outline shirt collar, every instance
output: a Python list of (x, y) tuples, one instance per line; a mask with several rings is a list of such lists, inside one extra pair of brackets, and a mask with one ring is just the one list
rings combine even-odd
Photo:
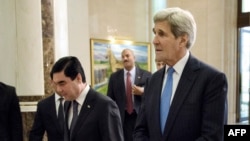
[(79, 96), (76, 100), (78, 103), (78, 104), (82, 106), (82, 105), (86, 98), (86, 96), (90, 89), (90, 87), (87, 83), (86, 86)]
[[(189, 51), (187, 51), (184, 57), (181, 58), (173, 67), (175, 71), (178, 75), (182, 74), (184, 68), (187, 62), (190, 55)], [(166, 65), (166, 71), (165, 71), (167, 74), (167, 71), (169, 67), (170, 66)]]
[(60, 100), (61, 96), (58, 96), (60, 95), (55, 92), (55, 100), (58, 101)]
[(127, 72), (130, 72), (131, 76), (134, 76), (135, 74), (136, 67), (135, 66), (129, 71), (124, 68), (124, 73), (125, 71), (124, 76), (126, 77), (127, 76)]

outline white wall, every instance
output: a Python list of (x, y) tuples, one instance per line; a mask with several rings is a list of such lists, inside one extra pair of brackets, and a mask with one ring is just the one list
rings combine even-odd
[(78, 57), (82, 64), (85, 72), (87, 83), (91, 84), (90, 55), (90, 47), (89, 24), (89, 20), (88, 9), (89, 11), (88, 4), (89, 0), (74, 0), (72, 1), (68, 1), (68, 27), (69, 33), (68, 31), (69, 41), (69, 55), (73, 55)]
[(15, 4), (15, 0), (1, 0), (0, 3), (0, 30), (0, 77), (0, 81), (4, 82), (11, 85), (16, 85), (16, 70), (17, 50), (16, 30), (16, 21)]
[(53, 10), (54, 16), (54, 25), (54, 43), (55, 47), (54, 50), (55, 60), (53, 61), (57, 61), (60, 58), (69, 54), (68, 33), (68, 11), (67, 0), (53, 0), (53, 4), (54, 12)]
[(100, 0), (89, 0), (89, 35), (93, 38), (108, 39), (109, 36), (112, 36), (117, 39), (127, 39), (140, 42), (150, 42), (149, 36), (152, 30), (149, 30), (150, 26), (150, 12), (149, 1), (147, 0), (104, 0), (106, 1)]
[(21, 96), (44, 95), (44, 88), (43, 65), (42, 40), (41, 13), (41, 2), (32, 0), (1, 0), (0, 10), (0, 23), (1, 21), (0, 32), (1, 37), (0, 40), (0, 67), (0, 80), (11, 85), (15, 86), (17, 90), (17, 94)]

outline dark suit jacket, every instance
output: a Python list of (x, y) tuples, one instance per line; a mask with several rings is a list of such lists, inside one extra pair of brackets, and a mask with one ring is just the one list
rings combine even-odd
[[(76, 124), (73, 130), (73, 133), (71, 137), (70, 141), (81, 141), (85, 140), (88, 141), (124, 141), (123, 137), (123, 133), (120, 115), (119, 110), (115, 102), (108, 97), (97, 92), (90, 88), (89, 93), (88, 91), (87, 95), (77, 119)], [(67, 112), (66, 117), (66, 121), (68, 121), (68, 113), (70, 112)], [(68, 105), (67, 111), (69, 111), (69, 107)], [(68, 124), (66, 124), (68, 129)]]
[[(121, 69), (111, 75), (109, 79), (108, 90), (107, 95), (113, 99), (117, 104), (119, 108), (121, 117), (122, 118), (122, 122), (124, 122), (125, 113), (126, 99), (126, 90), (124, 80), (124, 69)], [(143, 87), (145, 85), (146, 81), (150, 76), (151, 78), (151, 73), (138, 67), (136, 67), (136, 74), (134, 82), (135, 85)], [(142, 96), (134, 96), (134, 108), (138, 114), (141, 104)]]
[(18, 98), (16, 94), (15, 88), (13, 87), (0, 82), (0, 141), (23, 141), (23, 133), (22, 118), (20, 109), (19, 102)]
[(48, 141), (63, 141), (63, 131), (60, 127), (59, 122), (57, 118), (56, 106), (55, 101), (55, 94), (52, 95), (38, 102), (37, 109), (33, 125), (29, 135), (29, 141), (42, 141), (45, 131), (46, 131), (48, 139)]
[(160, 99), (165, 68), (158, 71), (152, 76), (149, 82), (146, 86), (144, 103), (142, 105), (142, 109), (138, 116), (134, 136), (135, 141), (146, 141), (144, 140), (153, 141), (202, 141), (206, 140), (213, 141), (223, 141), (224, 129), (224, 113), (226, 110), (227, 84), (226, 76), (224, 74), (205, 64), (190, 55), (187, 63), (184, 69), (175, 93), (168, 116), (164, 133), (162, 135), (160, 127)]

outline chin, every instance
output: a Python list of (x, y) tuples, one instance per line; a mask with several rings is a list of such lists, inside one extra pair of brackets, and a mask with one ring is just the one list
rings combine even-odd
[(157, 57), (156, 55), (155, 61), (158, 61), (156, 62), (161, 61), (165, 58), (161, 57)]

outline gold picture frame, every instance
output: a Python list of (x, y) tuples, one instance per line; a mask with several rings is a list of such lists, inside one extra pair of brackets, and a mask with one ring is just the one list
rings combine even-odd
[(141, 68), (146, 70), (151, 71), (151, 44), (148, 42), (136, 42), (128, 40), (114, 40), (96, 39), (92, 38), (90, 39), (91, 63), (91, 87), (101, 93), (105, 95), (106, 95), (107, 91), (109, 78), (111, 74), (112, 73), (118, 70), (123, 68), (123, 65), (121, 59), (121, 51), (126, 48), (132, 49), (134, 53), (136, 58), (136, 65), (137, 65)]

